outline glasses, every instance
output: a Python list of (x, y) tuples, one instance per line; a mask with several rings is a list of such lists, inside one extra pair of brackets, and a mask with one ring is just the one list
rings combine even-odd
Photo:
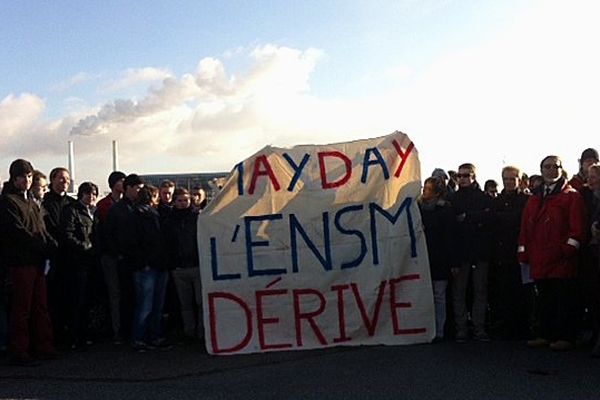
[(562, 166), (557, 164), (546, 164), (541, 167), (544, 169), (550, 170), (548, 169), (558, 169), (562, 168)]
[(459, 173), (455, 175), (459, 178), (470, 178), (471, 176), (471, 174), (469, 173), (465, 173), (463, 174)]

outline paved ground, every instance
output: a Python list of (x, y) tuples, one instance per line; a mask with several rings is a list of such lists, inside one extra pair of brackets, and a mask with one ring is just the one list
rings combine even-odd
[(177, 346), (171, 350), (138, 354), (125, 347), (115, 347), (109, 344), (100, 344), (83, 353), (66, 354), (60, 359), (47, 362), (38, 367), (20, 368), (8, 366), (6, 360), (0, 360), (0, 398), (79, 399), (111, 398), (144, 399), (166, 398), (189, 399), (391, 399), (600, 399), (600, 359), (591, 359), (587, 348), (564, 353), (556, 353), (547, 349), (533, 350), (525, 348), (521, 342), (497, 342), (487, 344), (472, 342), (462, 346), (451, 342), (414, 346), (336, 348), (327, 350), (277, 353), (242, 356), (215, 357), (204, 354), (200, 346)]

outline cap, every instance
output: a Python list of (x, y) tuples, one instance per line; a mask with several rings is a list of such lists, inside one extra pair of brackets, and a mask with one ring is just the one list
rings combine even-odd
[(588, 148), (582, 152), (580, 159), (580, 163), (587, 159), (594, 159), (598, 162), (600, 160), (598, 151), (596, 149), (592, 148)]

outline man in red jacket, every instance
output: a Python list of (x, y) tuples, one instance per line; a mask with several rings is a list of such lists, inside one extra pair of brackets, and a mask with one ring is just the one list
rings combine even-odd
[(539, 294), (539, 310), (540, 326), (539, 337), (526, 343), (531, 347), (544, 347), (549, 345), (553, 350), (568, 350), (573, 348), (576, 334), (576, 282), (578, 250), (585, 234), (585, 207), (581, 195), (567, 183), (563, 176), (562, 162), (558, 156), (546, 156), (541, 163), (541, 171), (544, 182), (533, 194), (526, 205), (522, 219), (518, 251), (519, 260), (522, 264), (529, 264), (531, 276), (535, 281)]

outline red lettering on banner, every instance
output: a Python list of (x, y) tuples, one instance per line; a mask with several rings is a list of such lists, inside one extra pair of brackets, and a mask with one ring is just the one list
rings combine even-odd
[(340, 335), (338, 338), (334, 338), (332, 342), (337, 343), (351, 341), (352, 339), (346, 335), (344, 302), (343, 291), (350, 288), (350, 285), (346, 284), (342, 285), (335, 285), (331, 287), (331, 290), (337, 292), (337, 302), (338, 316), (338, 320)]
[(407, 302), (396, 302), (396, 291), (395, 285), (403, 281), (416, 280), (420, 279), (420, 274), (409, 274), (411, 275), (406, 275), (390, 280), (390, 308), (392, 320), (393, 330), (394, 334), (397, 335), (418, 334), (426, 332), (426, 328), (415, 328), (401, 329), (398, 317), (396, 310), (398, 308), (411, 308), (413, 303)]
[[(255, 190), (258, 177), (264, 175), (268, 176), (275, 191), (280, 191), (280, 186), (267, 158), (266, 155), (261, 155), (256, 157), (254, 164), (250, 187), (248, 191), (249, 194), (253, 194)], [(260, 170), (261, 165), (265, 168)]]
[(372, 319), (369, 319), (369, 317), (361, 296), (357, 285), (354, 283), (351, 284), (354, 295), (356, 299), (363, 322), (367, 330), (369, 336), (374, 336), (374, 335), (378, 321), (379, 315), (387, 281), (382, 281), (379, 286), (377, 298), (373, 315)]
[(411, 142), (408, 146), (406, 150), (407, 151), (402, 151), (402, 149), (396, 140), (392, 140), (392, 143), (397, 152), (401, 159), (401, 161), (397, 169), (394, 174), (395, 177), (399, 177), (406, 162), (408, 158), (414, 147), (414, 144)]
[[(320, 173), (322, 186), (323, 189), (328, 189), (338, 187), (343, 185), (350, 179), (352, 172), (352, 167), (351, 160), (347, 156), (342, 153), (338, 151), (333, 151), (329, 152), (318, 152)], [(345, 168), (345, 175), (336, 181), (330, 183), (327, 179), (327, 169), (325, 163), (325, 157), (335, 157), (340, 159), (344, 162)]]
[(261, 290), (255, 292), (256, 300), (257, 326), (260, 347), (262, 350), (275, 349), (283, 349), (292, 347), (292, 343), (267, 344), (265, 338), (264, 325), (269, 324), (275, 324), (279, 322), (279, 318), (271, 317), (273, 318), (265, 318), (263, 315), (263, 303), (262, 301), (263, 297), (272, 296), (278, 296), (287, 294), (289, 290), (282, 289), (280, 290)]
[[(250, 309), (244, 300), (230, 293), (224, 292), (213, 292), (208, 294), (209, 310), (209, 318), (211, 342), (212, 348), (214, 353), (234, 353), (246, 347), (251, 340), (253, 331), (252, 326), (252, 320), (251, 318), (252, 314)], [(215, 303), (216, 298), (227, 299), (239, 304), (244, 311), (246, 318), (246, 335), (239, 344), (229, 348), (220, 348), (218, 342), (217, 337)]]
[[(327, 342), (323, 334), (314, 320), (315, 317), (323, 313), (326, 301), (322, 293), (314, 289), (294, 289), (293, 293), (294, 313), (297, 347), (303, 347), (301, 324), (301, 320), (306, 319), (309, 323), (319, 342), (323, 345), (327, 345)], [(305, 295), (316, 295), (320, 302), (318, 310), (303, 313), (300, 309), (300, 297)]]

